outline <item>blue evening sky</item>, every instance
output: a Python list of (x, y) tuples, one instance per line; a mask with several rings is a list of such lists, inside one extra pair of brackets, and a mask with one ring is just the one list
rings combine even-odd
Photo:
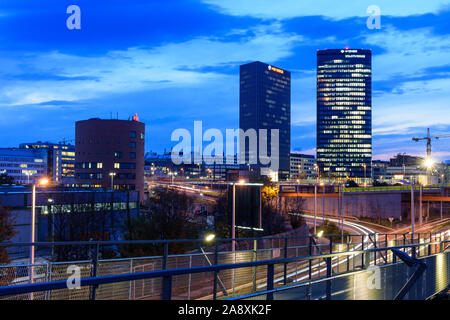
[[(93, 117), (110, 118), (111, 114), (127, 120), (135, 111), (146, 125), (146, 150), (160, 152), (174, 144), (169, 140), (173, 130), (183, 127), (193, 132), (193, 121), (202, 119), (204, 128), (237, 128), (239, 123), (239, 64), (258, 60), (292, 71), (292, 150), (315, 153), (316, 49), (351, 47), (373, 49), (373, 159), (387, 159), (397, 153), (425, 154), (425, 143), (412, 142), (412, 136), (424, 136), (429, 126), (433, 135), (450, 134), (450, 0), (339, 0), (168, 0), (164, 1), (140, 0), (0, 0), (0, 147), (13, 147), (22, 142), (74, 139), (74, 121)], [(70, 30), (66, 28), (67, 7), (73, 3), (81, 8), (81, 30)], [(381, 29), (367, 29), (367, 7), (377, 5), (381, 11)], [(450, 159), (450, 139), (434, 141), (433, 156), (440, 160)]]

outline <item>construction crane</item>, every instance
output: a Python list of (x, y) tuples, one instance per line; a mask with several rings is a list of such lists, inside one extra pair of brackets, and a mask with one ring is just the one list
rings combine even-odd
[(430, 134), (430, 130), (431, 129), (427, 128), (427, 136), (422, 138), (412, 138), (412, 140), (418, 142), (422, 140), (426, 140), (427, 142), (427, 159), (431, 159), (431, 140), (436, 140), (446, 138), (450, 138), (450, 134), (443, 135), (439, 136), (432, 137)]
[(413, 141), (418, 142), (422, 140), (426, 140), (427, 142), (427, 147), (426, 151), (427, 153), (427, 157), (425, 160), (425, 165), (427, 168), (427, 184), (431, 184), (431, 169), (433, 165), (433, 161), (431, 157), (431, 141), (433, 140), (437, 140), (446, 138), (450, 138), (450, 134), (432, 137), (430, 134), (430, 130), (431, 129), (427, 128), (427, 136), (422, 138), (412, 138)]

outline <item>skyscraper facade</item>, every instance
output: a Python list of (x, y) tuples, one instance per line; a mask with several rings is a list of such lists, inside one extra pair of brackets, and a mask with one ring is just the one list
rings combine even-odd
[[(279, 148), (278, 159), (279, 165), (278, 176), (281, 180), (289, 178), (290, 164), (290, 135), (291, 113), (291, 75), (289, 71), (283, 70), (261, 62), (257, 61), (240, 66), (240, 128), (244, 131), (250, 129), (254, 129), (257, 133), (261, 129), (267, 129), (267, 152), (271, 153), (271, 129), (279, 129)], [(259, 157), (256, 165), (250, 164), (250, 167), (259, 170), (267, 166), (261, 163)], [(246, 144), (245, 154), (246, 158), (245, 163), (249, 162), (250, 153), (248, 144)], [(259, 138), (257, 151), (260, 151)]]
[(355, 49), (327, 49), (317, 51), (317, 162), (321, 176), (335, 178), (343, 180), (347, 178), (353, 179), (360, 183), (370, 178), (371, 174), (372, 142), (372, 114), (371, 79), (371, 50)]

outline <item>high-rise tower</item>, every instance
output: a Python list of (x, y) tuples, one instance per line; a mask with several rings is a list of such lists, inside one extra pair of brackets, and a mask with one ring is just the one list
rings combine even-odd
[(332, 50), (318, 50), (317, 55), (317, 162), (321, 176), (341, 179), (352, 178), (361, 183), (368, 180), (371, 176), (372, 138), (372, 107), (371, 84), (371, 50), (356, 49), (334, 49)]

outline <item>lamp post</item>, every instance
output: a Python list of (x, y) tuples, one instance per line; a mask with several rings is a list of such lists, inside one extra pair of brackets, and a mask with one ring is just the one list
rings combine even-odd
[(323, 225), (325, 225), (325, 184), (323, 183), (321, 183), (322, 187), (322, 204), (323, 220)]
[(366, 164), (363, 164), (364, 170), (364, 187), (367, 187), (366, 178), (366, 166), (367, 168)]
[(111, 177), (111, 190), (114, 190), (114, 182), (113, 184), (114, 176), (117, 174), (114, 172), (110, 172), (109, 174)]
[(414, 200), (414, 191), (415, 187), (414, 183), (411, 183), (411, 227), (412, 239), (414, 239), (415, 218), (415, 211)]
[[(31, 267), (30, 276), (30, 283), (34, 283), (34, 271), (35, 251), (34, 243), (35, 241), (35, 218), (36, 214), (35, 210), (36, 206), (36, 184), (43, 186), (48, 185), (49, 181), (47, 178), (42, 178), (42, 179), (32, 185), (32, 200), (31, 221), (31, 244), (32, 244), (30, 248), (30, 263)], [(33, 293), (30, 293), (30, 299), (33, 300)]]
[(430, 185), (431, 183), (431, 171), (434, 164), (434, 160), (429, 157), (425, 159), (425, 166), (427, 169), (427, 185)]
[(316, 234), (316, 219), (317, 203), (317, 182), (314, 186), (314, 234)]

